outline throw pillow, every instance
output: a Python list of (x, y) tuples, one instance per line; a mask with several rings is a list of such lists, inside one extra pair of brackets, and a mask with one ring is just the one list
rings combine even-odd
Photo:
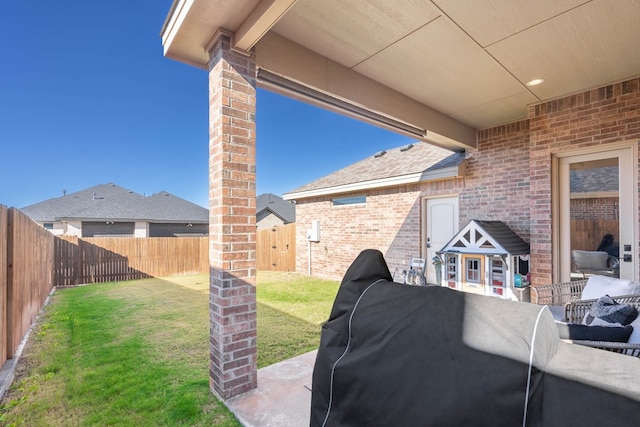
[(560, 339), (598, 341), (619, 342), (627, 342), (635, 329), (630, 325), (619, 327), (589, 326), (577, 324), (572, 324), (556, 323), (559, 333)]
[(629, 325), (633, 327), (633, 330), (627, 342), (629, 343), (636, 344), (640, 344), (640, 316)]
[(583, 324), (594, 326), (609, 326), (628, 325), (634, 321), (638, 316), (638, 311), (634, 306), (625, 304), (620, 304), (608, 295), (605, 295), (593, 303), (589, 311), (584, 317)]
[(640, 284), (627, 280), (597, 275), (594, 275), (589, 277), (581, 296), (581, 300), (597, 299), (604, 295), (617, 296), (640, 293)]

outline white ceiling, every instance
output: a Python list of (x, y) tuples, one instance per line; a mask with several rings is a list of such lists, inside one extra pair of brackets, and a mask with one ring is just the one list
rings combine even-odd
[[(473, 127), (481, 129), (526, 118), (528, 105), (640, 75), (640, 0), (496, 0), (474, 1), (448, 0), (298, 0), (271, 30), (282, 36)], [(525, 83), (535, 78), (545, 78), (545, 83), (529, 88)]]
[[(301, 84), (414, 125), (445, 138), (442, 146), (448, 146), (446, 138), (473, 146), (475, 129), (482, 129), (526, 119), (529, 105), (640, 76), (640, 0), (281, 0), (175, 0), (161, 33), (166, 56), (206, 69), (210, 44), (220, 29), (233, 36), (236, 50), (256, 49), (257, 66)], [(530, 87), (525, 83), (535, 78), (544, 78), (544, 84)]]

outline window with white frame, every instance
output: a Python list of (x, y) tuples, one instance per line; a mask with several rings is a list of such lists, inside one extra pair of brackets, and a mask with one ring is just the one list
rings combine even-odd
[(474, 283), (481, 284), (481, 258), (471, 257), (467, 257), (465, 260), (465, 269), (466, 281), (470, 283)]
[(362, 195), (358, 195), (356, 196), (344, 197), (336, 198), (332, 199), (332, 206), (338, 206), (355, 205), (366, 204), (366, 196)]

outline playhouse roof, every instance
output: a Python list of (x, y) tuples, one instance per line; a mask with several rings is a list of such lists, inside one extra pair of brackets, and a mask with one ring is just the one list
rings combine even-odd
[(438, 253), (449, 253), (453, 252), (501, 255), (522, 255), (529, 254), (530, 249), (529, 244), (523, 240), (505, 224), (500, 221), (478, 220), (470, 220)]

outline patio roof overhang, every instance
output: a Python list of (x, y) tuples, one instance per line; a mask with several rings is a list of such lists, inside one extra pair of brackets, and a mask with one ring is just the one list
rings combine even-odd
[[(636, 1), (586, 0), (510, 0), (491, 0), (473, 3), (450, 0), (395, 1), (377, 0), (217, 0), (175, 0), (161, 32), (165, 56), (207, 70), (208, 49), (220, 34), (231, 35), (234, 50), (242, 51), (255, 50), (259, 74), (258, 85), (282, 94), (307, 101), (417, 138), (449, 149), (458, 150), (476, 146), (476, 130), (526, 119), (529, 105), (631, 78), (640, 74), (640, 56), (634, 54), (640, 35), (640, 9)], [(526, 84), (536, 78), (545, 79), (543, 84), (532, 86)]]

